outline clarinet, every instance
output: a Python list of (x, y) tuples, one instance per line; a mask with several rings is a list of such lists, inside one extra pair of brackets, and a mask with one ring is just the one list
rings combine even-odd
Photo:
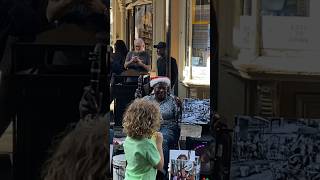
[[(99, 97), (99, 84), (100, 68), (100, 64), (98, 58), (98, 54), (97, 49), (96, 47), (94, 51), (95, 52), (90, 52), (89, 57), (89, 61), (91, 61), (90, 75), (91, 75), (90, 81), (90, 85), (95, 94), (95, 97), (97, 101)], [(97, 47), (97, 45), (95, 46)]]
[(102, 46), (99, 42), (98, 44), (96, 44), (94, 51), (89, 53), (89, 61), (91, 61), (90, 76), (91, 76), (90, 80), (90, 84), (91, 88), (94, 92), (94, 96), (96, 103), (97, 113), (100, 113), (100, 109), (97, 108), (99, 108), (101, 104), (100, 89), (99, 85), (100, 83), (101, 66), (100, 59), (100, 53)]
[(143, 75), (140, 75), (138, 79), (138, 86), (135, 93), (135, 98), (142, 98), (142, 93), (143, 79)]

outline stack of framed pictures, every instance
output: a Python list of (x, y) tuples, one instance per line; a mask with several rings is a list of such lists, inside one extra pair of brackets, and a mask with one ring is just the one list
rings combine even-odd
[(210, 121), (210, 99), (199, 99), (185, 98), (183, 101), (182, 121), (182, 123), (189, 124), (208, 124)]

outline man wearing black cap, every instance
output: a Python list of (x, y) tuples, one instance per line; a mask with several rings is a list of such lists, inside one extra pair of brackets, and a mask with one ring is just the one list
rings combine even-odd
[[(157, 53), (159, 57), (157, 60), (158, 77), (159, 76), (167, 76), (166, 71), (167, 67), (166, 62), (167, 61), (166, 54), (166, 43), (164, 42), (160, 42), (156, 45), (154, 45), (154, 48), (157, 48)], [(178, 79), (178, 69), (176, 61), (176, 59), (172, 57), (170, 58), (171, 62), (171, 79), (170, 77), (171, 83), (171, 88), (175, 87), (176, 84)]]

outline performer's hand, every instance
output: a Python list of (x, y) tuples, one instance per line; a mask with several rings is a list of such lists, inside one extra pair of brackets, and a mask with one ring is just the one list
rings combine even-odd
[(161, 132), (156, 132), (155, 135), (156, 139), (156, 143), (159, 145), (162, 145), (163, 141), (163, 136)]
[(182, 107), (182, 102), (180, 98), (176, 96), (174, 98), (176, 103), (178, 107)]
[(129, 62), (129, 64), (136, 63), (136, 58), (134, 57), (133, 56)]
[(140, 59), (138, 57), (136, 63), (141, 66), (142, 65), (144, 65), (143, 61)]
[(138, 60), (137, 56), (133, 56), (131, 59), (133, 63), (137, 63), (137, 58)]

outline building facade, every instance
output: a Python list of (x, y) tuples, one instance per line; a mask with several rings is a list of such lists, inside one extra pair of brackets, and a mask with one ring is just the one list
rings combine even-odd
[[(218, 112), (227, 117), (232, 125), (234, 116), (238, 114), (270, 116), (297, 117), (316, 117), (320, 115), (317, 110), (320, 106), (319, 68), (317, 61), (320, 56), (318, 46), (319, 40), (316, 18), (319, 14), (320, 1), (315, 0), (212, 0), (217, 16), (218, 29), (214, 30), (219, 33), (219, 62), (218, 101)], [(205, 21), (208, 11), (207, 1), (193, 0), (147, 0), (133, 1), (117, 0), (112, 3), (113, 17), (113, 42), (117, 39), (124, 39), (128, 44), (132, 44), (133, 39), (139, 34), (139, 29), (130, 18), (137, 20), (137, 7), (146, 6), (143, 10), (147, 21), (152, 30), (149, 36), (154, 45), (161, 41), (166, 41), (166, 1), (171, 3), (171, 54), (178, 62), (180, 87), (178, 96), (183, 97), (193, 97), (208, 98), (210, 85), (210, 57), (205, 55), (207, 50), (202, 39), (209, 39), (210, 25)], [(156, 51), (151, 48), (152, 60), (152, 73), (156, 73)], [(147, 12), (151, 12), (152, 26), (149, 17)]]
[[(318, 29), (316, 25), (316, 19), (319, 15), (320, 2), (316, 0), (282, 0), (278, 1), (270, 0), (245, 0), (237, 1), (228, 0), (224, 1), (218, 1), (220, 40), (220, 55), (219, 107), (219, 111), (230, 119), (236, 114), (259, 115), (263, 116), (284, 117), (318, 118), (320, 115), (318, 110), (320, 106), (319, 65), (318, 60), (320, 56), (318, 47), (319, 42)], [(229, 7), (228, 13), (224, 11)]]
[[(156, 50), (152, 47), (160, 41), (166, 42), (168, 37), (167, 31), (170, 32), (170, 54), (177, 60), (179, 75), (179, 90), (178, 95), (181, 97), (190, 97), (209, 98), (210, 94), (210, 42), (209, 38), (210, 24), (210, 0), (191, 0), (187, 1), (183, 0), (114, 0), (111, 5), (112, 9), (112, 34), (111, 45), (118, 39), (123, 39), (132, 50), (134, 38), (143, 38), (146, 44), (146, 50), (152, 55), (152, 67), (151, 74), (156, 75), (156, 63), (157, 57)], [(168, 28), (168, 21), (170, 24), (170, 30)], [(171, 10), (169, 15), (168, 11), (169, 7)]]

